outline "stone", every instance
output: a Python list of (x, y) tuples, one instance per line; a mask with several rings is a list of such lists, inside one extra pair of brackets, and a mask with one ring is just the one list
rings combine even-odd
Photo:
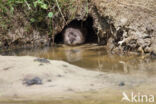
[(22, 81), (25, 81), (22, 83), (28, 86), (37, 85), (41, 85), (42, 83), (42, 79), (38, 77), (34, 77), (32, 78), (28, 79), (30, 78), (26, 78)]

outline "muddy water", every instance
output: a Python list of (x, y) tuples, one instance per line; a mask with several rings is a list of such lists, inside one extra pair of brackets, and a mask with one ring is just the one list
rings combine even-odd
[(53, 60), (63, 60), (72, 64), (91, 70), (107, 72), (112, 73), (134, 74), (140, 74), (152, 75), (156, 75), (156, 60), (146, 59), (143, 60), (143, 57), (136, 56), (132, 56), (114, 55), (107, 53), (107, 49), (103, 46), (99, 46), (95, 44), (86, 44), (86, 45), (70, 47), (72, 46), (61, 45), (58, 45), (53, 48), (48, 47), (37, 49), (20, 49), (2, 52), (0, 53), (4, 55), (8, 55), (27, 56), (25, 55), (33, 56), (50, 59)]
[[(20, 49), (8, 51), (1, 51), (1, 54), (4, 55), (27, 56), (26, 55), (39, 57), (41, 58), (45, 58), (53, 60), (63, 60), (72, 64), (85, 68), (89, 70), (100, 71), (104, 72), (109, 73), (123, 74), (132, 76), (136, 75), (140, 77), (141, 78), (145, 77), (150, 79), (151, 78), (156, 77), (156, 60), (147, 59), (143, 59), (143, 57), (135, 56), (130, 56), (114, 55), (107, 53), (107, 49), (105, 47), (94, 44), (88, 45), (90, 44), (85, 44), (87, 45), (72, 47), (63, 45), (59, 45), (54, 48), (44, 47), (46, 48), (34, 49)], [(52, 101), (51, 99), (48, 101), (37, 101), (11, 101), (1, 103), (3, 104), (114, 104), (115, 101), (116, 103), (117, 104), (121, 104), (122, 92), (126, 90), (127, 92), (131, 93), (131, 91), (141, 92), (143, 93), (156, 95), (155, 90), (155, 84), (151, 82), (151, 83), (146, 86), (145, 85), (147, 84), (141, 86), (141, 88), (137, 87), (129, 89), (130, 88), (125, 87), (125, 89), (121, 87), (121, 88), (117, 90), (113, 88), (113, 89), (110, 88), (107, 90), (96, 92), (89, 92), (89, 94), (85, 93), (79, 94), (82, 98), (74, 97), (73, 96), (71, 100), (64, 100), (62, 97), (62, 100), (58, 100)], [(135, 83), (135, 78), (133, 82), (132, 80), (131, 83)]]

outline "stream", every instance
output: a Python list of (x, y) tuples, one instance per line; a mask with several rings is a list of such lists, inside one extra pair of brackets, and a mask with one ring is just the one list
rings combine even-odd
[(145, 73), (148, 75), (156, 75), (156, 70), (155, 72), (156, 66), (156, 60), (148, 59), (150, 58), (144, 59), (140, 56), (132, 55), (128, 56), (120, 55), (113, 55), (107, 52), (106, 48), (103, 46), (99, 46), (95, 44), (85, 44), (85, 45), (70, 47), (72, 46), (60, 45), (56, 45), (54, 48), (50, 47), (39, 48), (29, 49), (19, 49), (8, 51), (2, 51), (0, 52), (2, 55), (17, 56), (32, 56), (49, 59), (54, 60), (62, 60), (74, 65), (91, 70), (106, 72), (111, 73), (133, 74), (140, 74)]
[[(126, 89), (129, 93), (130, 90), (140, 91), (144, 93), (144, 89), (146, 88), (145, 92), (149, 93), (150, 92), (155, 94), (155, 90), (154, 92), (153, 89), (155, 85), (152, 81), (155, 81), (156, 77), (156, 60), (147, 58), (144, 59), (142, 56), (135, 56), (131, 55), (127, 56), (121, 55), (113, 55), (107, 52), (107, 50), (104, 46), (100, 46), (95, 44), (84, 44), (86, 45), (74, 46), (74, 47), (63, 45), (57, 45), (53, 48), (49, 47), (40, 48), (28, 49), (19, 49), (7, 51), (0, 51), (0, 54), (6, 56), (31, 56), (49, 59), (52, 60), (62, 60), (71, 64), (84, 68), (88, 70), (103, 72), (107, 74), (114, 75), (118, 76), (119, 79), (114, 80), (115, 76), (107, 80), (111, 83), (118, 83), (118, 80), (123, 80), (127, 81), (127, 83), (128, 87), (122, 88), (122, 86), (126, 86), (121, 82), (119, 86), (120, 91), (113, 88), (114, 87), (107, 89), (109, 90), (102, 91), (102, 90), (95, 92), (87, 92), (83, 93), (82, 92), (82, 97), (80, 92), (79, 94), (82, 98), (73, 97), (73, 99), (66, 99), (58, 100), (50, 101), (52, 100), (46, 101), (34, 101), (18, 101), (12, 102), (14, 101), (0, 103), (1, 104), (59, 104), (108, 104), (112, 104), (117, 101), (117, 104), (120, 104), (121, 95), (122, 91)], [(144, 84), (144, 82), (147, 82), (150, 81), (148, 85)], [(133, 85), (133, 83), (135, 87), (131, 87), (128, 85)], [(104, 95), (104, 93), (106, 94), (107, 93), (109, 95)], [(129, 78), (127, 79), (122, 79), (124, 78)], [(149, 80), (145, 79), (149, 78)], [(141, 84), (141, 86), (137, 85)], [(122, 77), (119, 76), (121, 75)]]

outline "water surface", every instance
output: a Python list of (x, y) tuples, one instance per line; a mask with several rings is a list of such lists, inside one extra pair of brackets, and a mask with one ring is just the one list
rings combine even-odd
[(141, 74), (139, 75), (145, 74), (150, 76), (152, 75), (156, 75), (156, 60), (146, 59), (141, 59), (143, 58), (138, 56), (134, 56), (112, 55), (112, 54), (107, 52), (107, 50), (104, 46), (100, 46), (95, 44), (84, 44), (86, 45), (76, 46), (57, 45), (54, 47), (37, 48), (31, 49), (18, 49), (9, 51), (5, 51), (1, 52), (1, 54), (6, 55), (26, 56), (32, 56), (54, 60), (62, 60), (75, 65), (91, 70), (107, 72), (112, 73), (133, 74)]

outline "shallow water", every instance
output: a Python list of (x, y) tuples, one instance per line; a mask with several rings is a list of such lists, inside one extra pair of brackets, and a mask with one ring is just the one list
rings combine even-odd
[(62, 45), (58, 45), (53, 48), (49, 47), (34, 49), (18, 49), (9, 51), (5, 51), (1, 52), (1, 54), (6, 55), (27, 56), (25, 55), (33, 56), (50, 59), (53, 60), (62, 60), (81, 67), (91, 70), (107, 72), (112, 73), (134, 74), (138, 74), (143, 75), (141, 74), (152, 75), (156, 75), (156, 60), (146, 59), (142, 59), (142, 57), (137, 56), (133, 56), (113, 55), (107, 52), (107, 49), (103, 46), (99, 46), (95, 44), (86, 44), (84, 45), (71, 47), (71, 46)]
[[(35, 49), (19, 49), (8, 51), (1, 51), (0, 54), (3, 55), (28, 56), (32, 56), (54, 60), (62, 60), (81, 67), (85, 68), (89, 70), (100, 71), (108, 73), (111, 73), (128, 74), (131, 76), (132, 73), (132, 76), (137, 75), (142, 76), (148, 78), (153, 77), (151, 78), (156, 77), (156, 60), (152, 60), (148, 58), (144, 59), (140, 56), (129, 56), (117, 55), (113, 55), (107, 52), (107, 49), (103, 46), (99, 46), (95, 44), (87, 44), (85, 45), (72, 47), (63, 45), (58, 45), (53, 48), (48, 47)], [(108, 96), (105, 91), (103, 94), (102, 90), (99, 95), (99, 97), (97, 93), (92, 93), (87, 95), (83, 94), (79, 96), (82, 96), (82, 99), (78, 100), (76, 96), (70, 100), (66, 100), (62, 99), (63, 100), (50, 101), (52, 100), (46, 101), (35, 101), (12, 101), (2, 102), (2, 104), (114, 104), (115, 101), (116, 103), (117, 104), (121, 104), (120, 100), (122, 97), (121, 93), (122, 89), (113, 91), (109, 89), (107, 93), (110, 96)], [(150, 93), (154, 91), (148, 86), (149, 87), (145, 87), (148, 92), (148, 89)], [(151, 86), (155, 85), (156, 84), (151, 84)], [(144, 90), (144, 86), (142, 86), (143, 88)], [(96, 97), (96, 99), (92, 98)], [(127, 88), (126, 91), (128, 91)], [(120, 92), (115, 92), (118, 91)]]

